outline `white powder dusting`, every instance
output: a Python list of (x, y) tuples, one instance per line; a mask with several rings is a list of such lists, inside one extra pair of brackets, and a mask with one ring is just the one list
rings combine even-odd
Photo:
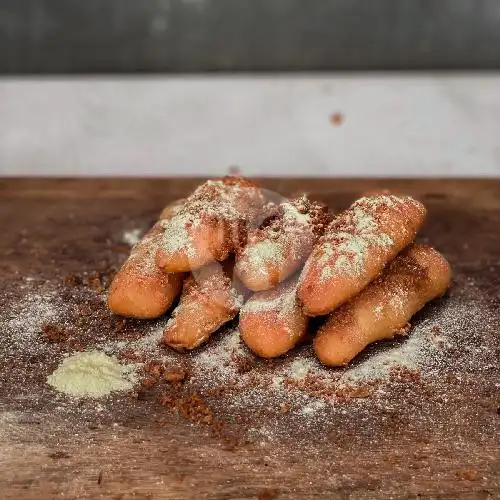
[(309, 201), (305, 195), (296, 200), (292, 203), (287, 201), (282, 203), (281, 206), (283, 210), (283, 217), (285, 225), (290, 225), (294, 226), (298, 224), (299, 225), (306, 226), (311, 223), (311, 217), (309, 213), (305, 212), (305, 210), (299, 211), (299, 208), (303, 208), (308, 205)]
[(285, 282), (272, 290), (256, 293), (242, 306), (241, 314), (271, 311), (279, 311), (278, 316), (283, 317), (292, 313), (299, 306), (296, 295), (298, 280), (299, 279), (295, 278)]
[(37, 336), (40, 334), (43, 324), (55, 322), (66, 311), (66, 306), (54, 291), (32, 291), (28, 289), (22, 299), (1, 312), (0, 323), (0, 328), (3, 336), (2, 340), (3, 344), (15, 348), (20, 345), (23, 346), (23, 351), (34, 353), (44, 350), (45, 345), (37, 342)]
[(358, 275), (363, 271), (369, 249), (375, 247), (383, 248), (393, 246), (393, 240), (389, 235), (381, 231), (375, 214), (376, 208), (384, 206), (394, 210), (408, 200), (392, 196), (379, 196), (372, 198), (362, 198), (358, 200), (332, 223), (332, 232), (326, 235), (325, 240), (316, 253), (320, 252), (319, 263), (323, 268), (320, 277), (320, 281), (326, 281), (338, 274), (351, 275)]
[(374, 307), (373, 311), (377, 319), (379, 319), (382, 317), (384, 306), (382, 305), (378, 305)]
[(288, 377), (292, 379), (299, 380), (304, 378), (310, 373), (318, 373), (318, 367), (317, 363), (313, 360), (309, 358), (299, 358), (294, 359), (285, 372)]
[(193, 257), (195, 253), (194, 247), (192, 246), (190, 234), (187, 229), (188, 225), (195, 228), (199, 226), (198, 221), (193, 220), (193, 216), (189, 213), (179, 213), (169, 220), (162, 221), (162, 226), (165, 230), (162, 240), (162, 247), (167, 253), (172, 254), (180, 251), (184, 251), (191, 257)]
[(366, 196), (359, 199), (354, 204), (368, 206), (374, 209), (376, 209), (381, 206), (388, 206), (392, 208), (396, 208), (402, 204), (402, 203), (406, 203), (414, 200), (407, 196), (383, 195), (379, 195), (375, 196)]
[(137, 244), (140, 240), (141, 235), (143, 231), (144, 230), (140, 228), (137, 228), (133, 229), (124, 231), (124, 232), (122, 236), (122, 241), (126, 244), (132, 247)]
[(262, 208), (263, 200), (259, 189), (252, 186), (241, 186), (236, 184), (226, 183), (222, 180), (215, 181), (208, 181), (200, 186), (188, 197), (184, 203), (171, 219), (162, 221), (162, 226), (165, 230), (162, 240), (162, 246), (165, 252), (170, 255), (179, 252), (184, 252), (187, 256), (193, 258), (196, 254), (196, 249), (194, 245), (193, 233), (208, 221), (220, 223), (220, 229), (226, 230), (225, 223), (236, 225), (242, 221), (252, 222)]
[(342, 379), (347, 382), (368, 381), (382, 379), (386, 379), (389, 377), (391, 368), (398, 367), (402, 367), (412, 370), (416, 370), (425, 362), (426, 356), (430, 356), (435, 350), (435, 345), (425, 332), (424, 328), (419, 328), (413, 332), (400, 344), (394, 347), (388, 347), (382, 351), (373, 353), (361, 362), (357, 364), (355, 363), (346, 370)]
[(230, 363), (233, 355), (243, 355), (245, 351), (240, 338), (240, 334), (238, 329), (221, 332), (218, 338), (212, 339), (210, 344), (207, 345), (203, 351), (193, 357), (193, 365), (195, 370), (199, 373), (203, 374), (207, 381), (218, 381), (218, 382), (230, 379), (237, 373), (235, 366)]
[[(14, 430), (18, 420), (18, 415), (14, 412), (0, 412), (0, 441), (8, 438), (13, 428)], [(0, 454), (3, 449), (3, 445), (0, 449)]]
[(280, 203), (276, 214), (262, 227), (249, 232), (247, 245), (237, 258), (236, 272), (244, 278), (260, 280), (262, 284), (272, 285), (287, 278), (291, 274), (306, 260), (325, 225), (330, 219), (320, 204), (312, 202), (305, 196)]
[[(428, 318), (416, 324), (407, 337), (397, 337), (395, 342), (383, 341), (372, 347), (344, 369), (332, 369), (324, 367), (310, 352), (302, 350), (291, 355), (289, 360), (277, 360), (269, 372), (259, 372), (253, 376), (260, 380), (260, 386), (256, 388), (247, 388), (231, 397), (227, 404), (235, 408), (240, 408), (276, 404), (280, 401), (292, 399), (301, 409), (298, 414), (305, 418), (312, 418), (329, 403), (291, 388), (285, 382), (289, 380), (300, 382), (306, 380), (310, 376), (320, 379), (323, 383), (335, 388), (355, 387), (359, 384), (378, 382), (384, 384), (389, 384), (395, 369), (405, 369), (419, 372), (422, 377), (434, 377), (442, 363), (446, 362), (448, 347), (458, 347), (456, 342), (465, 325), (473, 324), (485, 315), (474, 303), (466, 304), (449, 302), (432, 311)], [(224, 338), (211, 345), (208, 350), (193, 357), (196, 369), (207, 378), (206, 384), (210, 386), (232, 379), (235, 374), (235, 367), (231, 360), (231, 353), (250, 355), (240, 343), (238, 329), (232, 332), (226, 332)], [(244, 383), (249, 374), (237, 374), (240, 383)], [(373, 394), (373, 398), (379, 394), (383, 400), (384, 391), (383, 386)], [(474, 356), (481, 356), (483, 351), (478, 347)], [(266, 363), (264, 361), (254, 358), (256, 363)], [(375, 403), (364, 399), (368, 405)]]
[[(352, 402), (356, 407), (388, 404), (387, 397), (394, 369), (403, 368), (419, 372), (421, 377), (438, 378), (444, 369), (458, 362), (448, 354), (450, 348), (461, 353), (460, 366), (473, 370), (486, 365), (481, 361), (488, 351), (477, 339), (464, 339), (463, 332), (481, 331), (481, 327), (491, 318), (480, 291), (471, 284), (465, 298), (450, 297), (429, 308), (424, 318), (418, 319), (407, 337), (398, 337), (394, 342), (384, 341), (370, 347), (346, 368), (332, 369), (322, 367), (309, 348), (298, 348), (282, 359), (267, 361), (254, 357), (241, 342), (238, 328), (217, 332), (206, 346), (184, 355), (163, 346), (158, 346), (167, 318), (153, 324), (148, 323), (143, 338), (131, 341), (107, 341), (94, 347), (109, 354), (117, 354), (124, 348), (131, 349), (146, 359), (162, 360), (167, 364), (179, 364), (179, 359), (186, 362), (193, 376), (185, 382), (187, 390), (202, 391), (223, 388), (236, 381), (237, 389), (218, 401), (229, 415), (232, 410), (249, 412), (261, 408), (277, 408), (278, 413), (281, 404), (291, 405), (294, 417), (310, 421), (322, 418), (326, 412), (347, 412), (349, 407), (338, 403), (335, 397), (325, 400), (309, 394), (300, 384), (312, 377), (333, 388), (354, 387), (372, 382), (381, 382), (370, 397)], [(56, 322), (65, 305), (53, 291), (35, 292), (29, 289), (23, 299), (2, 314), (1, 322), (7, 343), (14, 339), (19, 352), (28, 352), (32, 345), (39, 349), (48, 347), (37, 336), (44, 321)], [(248, 358), (255, 367), (248, 372), (240, 372), (237, 357)], [(270, 423), (263, 431), (271, 435), (281, 432)], [(130, 387), (134, 380), (122, 372), (122, 383)], [(290, 381), (299, 385), (290, 385)]]
[(327, 402), (324, 400), (319, 399), (321, 400), (315, 400), (310, 403), (307, 404), (300, 409), (299, 413), (304, 416), (309, 417), (327, 406)]
[(133, 267), (135, 274), (140, 273), (144, 275), (153, 275), (158, 272), (158, 267), (156, 263), (156, 254), (160, 244), (161, 236), (155, 229), (152, 229), (134, 246), (128, 258), (126, 265)]
[(283, 262), (283, 250), (278, 242), (273, 240), (263, 240), (254, 245), (250, 245), (245, 248), (245, 265), (248, 271), (266, 277), (268, 276), (268, 267), (269, 263), (277, 264)]
[(160, 346), (166, 326), (171, 319), (167, 316), (148, 328), (143, 336), (135, 340), (113, 340), (104, 342), (97, 344), (97, 349), (111, 355), (117, 353), (123, 349), (131, 350), (137, 355), (146, 354), (152, 357), (156, 357), (160, 356), (166, 361), (171, 361), (177, 356), (176, 352)]
[[(300, 389), (291, 387), (286, 381), (305, 382), (310, 375), (320, 380), (323, 384), (335, 388), (355, 387), (359, 384), (374, 382), (390, 384), (393, 369), (404, 369), (420, 372), (422, 376), (434, 377), (441, 364), (446, 361), (448, 348), (457, 348), (457, 340), (463, 329), (470, 330), (470, 325), (484, 317), (484, 312), (473, 303), (449, 302), (431, 311), (427, 318), (417, 323), (407, 337), (397, 337), (395, 342), (383, 341), (365, 351), (347, 367), (342, 369), (332, 369), (322, 366), (309, 350), (300, 349), (284, 359), (271, 362), (269, 370), (252, 370), (248, 373), (240, 373), (234, 357), (250, 358), (255, 365), (265, 366), (269, 362), (255, 357), (242, 343), (238, 329), (224, 330), (214, 336), (206, 346), (189, 354), (193, 378), (185, 383), (208, 390), (226, 386), (228, 382), (235, 381), (241, 389), (231, 395), (224, 403), (227, 411), (238, 410), (250, 411), (254, 408), (273, 406), (292, 401), (298, 417), (306, 419), (318, 418), (322, 409), (331, 408), (335, 401), (324, 401), (308, 394)], [(158, 324), (142, 339), (127, 343), (125, 347), (132, 348), (138, 352), (147, 352), (156, 358), (171, 364), (185, 356), (157, 344), (162, 334), (164, 324)], [(384, 398), (383, 384), (368, 400), (359, 400), (359, 404), (379, 404), (372, 398)], [(484, 353), (479, 346), (474, 350), (470, 348), (471, 363)], [(250, 378), (257, 382), (256, 386), (246, 386)], [(125, 346), (115, 343), (114, 350)]]
[(272, 389), (277, 390), (279, 390), (280, 389), (285, 378), (281, 375), (274, 375), (271, 380), (271, 385)]

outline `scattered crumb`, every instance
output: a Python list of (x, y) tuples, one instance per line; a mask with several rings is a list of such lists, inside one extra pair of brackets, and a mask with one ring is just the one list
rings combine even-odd
[(234, 165), (232, 165), (228, 167), (228, 174), (234, 176), (238, 176), (242, 175), (242, 169), (238, 166)]
[(179, 382), (185, 380), (187, 377), (187, 372), (184, 368), (172, 367), (174, 368), (170, 368), (165, 371), (164, 376), (165, 380), (166, 380), (170, 382)]
[[(277, 360), (263, 360), (254, 356), (242, 342), (234, 323), (216, 333), (207, 345), (182, 354), (159, 344), (168, 316), (152, 322), (115, 317), (107, 309), (101, 289), (105, 289), (116, 264), (110, 263), (96, 271), (67, 276), (58, 282), (39, 280), (20, 280), (16, 295), (6, 295), (6, 302), (0, 306), (0, 325), (2, 332), (1, 361), (13, 375), (6, 383), (5, 398), (19, 406), (33, 404), (29, 397), (35, 384), (43, 391), (36, 404), (41, 408), (49, 407), (72, 421), (99, 421), (102, 415), (137, 412), (145, 419), (150, 415), (162, 425), (169, 426), (177, 417), (219, 436), (227, 436), (231, 428), (238, 436), (226, 443), (227, 449), (233, 449), (236, 442), (248, 440), (256, 443), (279, 442), (283, 436), (299, 435), (305, 438), (323, 432), (334, 433), (333, 439), (344, 439), (337, 430), (352, 438), (369, 439), (378, 432), (376, 426), (397, 429), (420, 425), (422, 430), (437, 419), (460, 414), (455, 388), (469, 385), (487, 370), (493, 370), (499, 354), (492, 342), (496, 311), (473, 282), (458, 274), (454, 277), (458, 282), (445, 298), (425, 308), (413, 321), (413, 329), (405, 336), (372, 345), (345, 368), (331, 369), (323, 367), (314, 356), (310, 345), (301, 346)], [(92, 403), (81, 398), (76, 402), (42, 384), (60, 360), (79, 351), (97, 350), (115, 358), (118, 365), (134, 371), (137, 381), (129, 390)], [(488, 395), (488, 410), (492, 425), (496, 420), (497, 402)], [(409, 420), (405, 407), (419, 409), (423, 403), (430, 409), (426, 414), (415, 410)], [(146, 413), (143, 405), (152, 405)], [(455, 424), (447, 418), (447, 427)]]
[(273, 500), (279, 497), (275, 490), (265, 489), (260, 492), (258, 496), (258, 500)]
[(63, 342), (68, 339), (69, 332), (65, 327), (50, 323), (45, 323), (41, 326), (42, 334), (43, 339), (49, 342)]
[(345, 119), (345, 117), (340, 112), (336, 112), (332, 114), (331, 114), (329, 118), (329, 122), (334, 126), (338, 126), (342, 125)]
[(476, 481), (477, 479), (477, 473), (475, 470), (471, 469), (463, 468), (464, 469), (459, 469), (456, 473), (456, 477), (461, 480), (470, 481)]

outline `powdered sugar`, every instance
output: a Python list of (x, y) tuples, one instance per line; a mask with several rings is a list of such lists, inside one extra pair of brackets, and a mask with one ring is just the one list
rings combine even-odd
[[(237, 231), (237, 225), (246, 222), (250, 223), (262, 208), (264, 202), (258, 189), (250, 183), (234, 181), (217, 180), (206, 182), (197, 188), (187, 199), (171, 219), (162, 221), (162, 225), (165, 231), (162, 241), (162, 248), (168, 256), (179, 252), (184, 253), (190, 258), (194, 258), (197, 252), (194, 234), (203, 226), (209, 223), (215, 224), (221, 230), (233, 229)], [(226, 242), (235, 245), (236, 241)], [(237, 237), (237, 233), (231, 236)]]
[[(387, 248), (391, 247), (394, 243), (391, 237), (380, 229), (379, 221), (380, 217), (388, 218), (384, 213), (384, 209), (389, 209), (398, 213), (400, 208), (406, 203), (412, 203), (419, 207), (422, 205), (408, 197), (403, 197), (380, 195), (372, 197), (365, 197), (358, 200), (347, 210), (334, 220), (322, 243), (317, 252), (319, 256), (319, 264), (323, 267), (320, 277), (320, 281), (326, 281), (339, 274), (354, 276), (359, 275), (364, 269), (368, 252), (372, 247)], [(404, 226), (398, 229), (404, 231)]]
[(283, 248), (275, 240), (264, 240), (249, 246), (245, 250), (245, 264), (246, 270), (266, 278), (268, 274), (268, 265), (277, 266), (284, 261)]
[(146, 234), (133, 248), (126, 263), (134, 268), (134, 274), (139, 273), (143, 275), (152, 275), (158, 272), (159, 269), (156, 263), (156, 254), (160, 244), (161, 238), (157, 228), (155, 227)]
[[(481, 344), (481, 337), (490, 325), (492, 316), (480, 291), (471, 284), (456, 286), (463, 293), (446, 298), (433, 305), (428, 306), (418, 318), (408, 336), (399, 337), (393, 341), (384, 341), (369, 347), (346, 368), (334, 369), (325, 368), (318, 361), (309, 346), (296, 348), (285, 357), (274, 360), (263, 360), (256, 357), (242, 343), (238, 329), (231, 326), (216, 333), (207, 344), (191, 352), (182, 354), (159, 344), (167, 318), (154, 322), (140, 322), (137, 326), (145, 334), (136, 340), (114, 339), (108, 331), (108, 339), (91, 346), (123, 359), (120, 354), (125, 350), (130, 351), (140, 359), (162, 361), (167, 366), (184, 366), (191, 376), (184, 383), (186, 393), (196, 392), (202, 395), (218, 394), (210, 401), (221, 415), (229, 416), (237, 414), (252, 415), (262, 411), (271, 412), (273, 418), (260, 418), (257, 425), (259, 436), (271, 441), (286, 432), (294, 420), (299, 425), (330, 425), (333, 419), (359, 415), (370, 415), (374, 408), (386, 408), (394, 403), (403, 386), (416, 386), (412, 381), (394, 382), (401, 370), (418, 375), (432, 385), (450, 371), (459, 375), (464, 372), (488, 369), (491, 365), (491, 346)], [(58, 294), (30, 282), (27, 292), (30, 296), (11, 307), (14, 312), (31, 311), (31, 317), (37, 316), (40, 320), (28, 323), (22, 338), (29, 338), (32, 342), (16, 341), (13, 346), (17, 353), (26, 353), (33, 349), (50, 349), (52, 345), (43, 342), (39, 337), (37, 329), (43, 318), (57, 323), (61, 302)], [(9, 323), (6, 339), (12, 336), (11, 327), (20, 325), (4, 314), (2, 318), (2, 327)], [(286, 424), (278, 419), (286, 413)], [(39, 303), (45, 304), (40, 309), (33, 306)]]
[(133, 229), (124, 231), (123, 235), (122, 236), (122, 241), (126, 244), (132, 247), (137, 244), (140, 240), (141, 235), (143, 231), (143, 229), (139, 228), (135, 228)]
[[(373, 212), (378, 207), (384, 205), (394, 207), (400, 198), (383, 196), (378, 198), (363, 198), (354, 203), (349, 209), (338, 217), (332, 224), (333, 233), (326, 235), (325, 241), (320, 248), (320, 256), (319, 263), (323, 267), (320, 277), (320, 281), (327, 281), (337, 274), (352, 275), (358, 275), (363, 271), (369, 249), (375, 247), (390, 247), (394, 243), (389, 235), (381, 231)], [(389, 202), (383, 202), (386, 197)]]
[(323, 400), (315, 400), (310, 403), (307, 404), (300, 409), (299, 412), (302, 416), (309, 417), (315, 414), (320, 410), (326, 407), (327, 406), (327, 402)]
[[(447, 353), (450, 348), (459, 347), (458, 340), (463, 329), (482, 320), (484, 313), (476, 304), (454, 301), (442, 303), (428, 312), (425, 319), (418, 321), (408, 336), (392, 341), (379, 342), (344, 369), (331, 369), (323, 367), (307, 349), (301, 349), (287, 359), (274, 361), (269, 372), (252, 371), (248, 374), (236, 374), (237, 368), (231, 357), (235, 353), (251, 357), (259, 365), (266, 362), (254, 358), (240, 343), (237, 329), (225, 334), (203, 353), (193, 357), (194, 366), (209, 378), (206, 382), (211, 385), (216, 381), (238, 380), (239, 386), (246, 387), (232, 395), (228, 404), (233, 408), (246, 406), (247, 410), (261, 405), (280, 404), (287, 401), (299, 407), (297, 415), (302, 418), (314, 418), (328, 407), (332, 410), (336, 398), (320, 399), (316, 396), (308, 395), (307, 382), (311, 376), (328, 392), (341, 391), (352, 391), (356, 395), (357, 388), (379, 384), (371, 391), (372, 397), (366, 401), (366, 405), (379, 404), (384, 400), (384, 385), (390, 384), (396, 370), (406, 370), (410, 373), (418, 372), (423, 377), (434, 377), (449, 360)], [(476, 348), (476, 358), (483, 352), (480, 348)], [(245, 382), (251, 378), (254, 382), (247, 387)], [(287, 380), (299, 385), (291, 387)], [(338, 411), (344, 411), (339, 406)]]
[(244, 349), (240, 337), (239, 329), (232, 329), (234, 330), (221, 332), (218, 338), (212, 343), (206, 346), (204, 350), (197, 355), (193, 356), (193, 367), (195, 371), (203, 375), (204, 380), (209, 384), (220, 383), (228, 380), (237, 374), (236, 366), (231, 361), (233, 356), (244, 354)]
[(156, 324), (150, 327), (140, 339), (132, 340), (112, 340), (97, 344), (97, 347), (107, 353), (115, 354), (123, 349), (131, 349), (135, 354), (144, 353), (152, 354), (160, 352), (160, 342), (163, 336), (163, 332), (168, 320), (164, 318)]
[(292, 379), (297, 380), (303, 379), (310, 373), (319, 373), (323, 371), (320, 364), (314, 359), (307, 358), (301, 357), (297, 357), (287, 367), (284, 372), (286, 376)]
[(297, 278), (288, 281), (271, 290), (257, 293), (252, 296), (244, 305), (241, 312), (242, 315), (249, 313), (272, 311), (270, 310), (278, 311), (278, 316), (285, 316), (299, 306), (296, 295), (297, 285)]
[(191, 241), (190, 234), (187, 228), (190, 227), (199, 227), (199, 220), (194, 219), (190, 213), (181, 213), (176, 214), (172, 219), (161, 221), (161, 224), (165, 231), (161, 243), (162, 247), (169, 255), (180, 251), (184, 251), (191, 257), (193, 256), (195, 251)]
[(277, 214), (262, 227), (250, 232), (246, 246), (238, 256), (236, 269), (238, 274), (247, 285), (254, 290), (264, 290), (287, 278), (291, 274), (305, 261), (317, 239), (324, 230), (326, 224), (330, 219), (327, 210), (321, 204), (312, 202), (305, 196), (283, 202), (279, 205)]
[(37, 336), (40, 334), (42, 326), (47, 323), (56, 321), (65, 311), (65, 305), (54, 290), (32, 290), (28, 286), (24, 297), (19, 301), (6, 310), (2, 311), (1, 315), (0, 324), (2, 332), (2, 343), (13, 348), (18, 348), (22, 345), (22, 349), (33, 353), (43, 349), (44, 345), (37, 342)]
[(312, 221), (311, 214), (307, 212), (312, 208), (310, 207), (311, 203), (305, 195), (301, 196), (301, 197), (294, 200), (292, 202), (288, 201), (282, 203), (281, 205), (283, 212), (283, 219), (285, 224), (297, 225), (309, 225)]
[(379, 319), (382, 317), (384, 306), (380, 304), (374, 307), (373, 311), (377, 319)]

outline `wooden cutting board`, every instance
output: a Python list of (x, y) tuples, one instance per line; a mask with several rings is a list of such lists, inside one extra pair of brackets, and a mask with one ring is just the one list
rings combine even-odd
[[(128, 324), (122, 333), (114, 323), (96, 321), (91, 310), (87, 314), (85, 335), (74, 325), (72, 343), (49, 342), (44, 336), (40, 316), (32, 317), (38, 301), (46, 300), (39, 290), (57, 291), (60, 307), (77, 306), (83, 294), (99, 296), (111, 272), (127, 255), (122, 236), (130, 229), (148, 227), (166, 202), (186, 195), (200, 181), (195, 179), (149, 180), (25, 180), (0, 180), (0, 271), (0, 327), (4, 341), (0, 349), (0, 498), (212, 499), (289, 498), (369, 499), (403, 498), (426, 499), (486, 499), (500, 496), (499, 304), (500, 294), (500, 180), (265, 180), (262, 185), (287, 196), (304, 190), (339, 210), (363, 191), (385, 187), (419, 197), (429, 209), (429, 217), (419, 239), (433, 244), (451, 261), (455, 278), (449, 295), (417, 317), (415, 329), (446, 314), (450, 330), (453, 348), (443, 347), (438, 365), (419, 364), (419, 383), (413, 378), (391, 380), (373, 400), (336, 401), (312, 424), (290, 411), (278, 411), (271, 403), (257, 412), (240, 408), (237, 421), (232, 422), (231, 411), (212, 394), (206, 401), (225, 422), (222, 434), (159, 403), (146, 392), (116, 396), (104, 401), (73, 402), (49, 389), (44, 380), (65, 353), (90, 346), (94, 337), (141, 335), (142, 323)], [(255, 367), (256, 372), (278, 370), (287, 359)], [(387, 349), (385, 343), (366, 354), (370, 356)], [(252, 434), (255, 428), (275, 430), (270, 434)], [(92, 300), (98, 317), (103, 306)], [(204, 387), (211, 382), (207, 372)]]

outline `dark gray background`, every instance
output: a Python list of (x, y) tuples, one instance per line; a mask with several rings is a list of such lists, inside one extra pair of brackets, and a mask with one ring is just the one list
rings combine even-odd
[(467, 69), (500, 67), (500, 0), (105, 0), (1, 0), (0, 5), (0, 73), (133, 72), (253, 71), (394, 69)]

